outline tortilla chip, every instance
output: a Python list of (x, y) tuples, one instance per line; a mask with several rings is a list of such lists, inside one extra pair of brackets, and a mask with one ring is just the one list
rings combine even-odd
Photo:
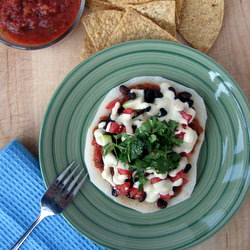
[(89, 0), (86, 2), (86, 6), (92, 11), (103, 10), (108, 10), (112, 9), (121, 10), (121, 8), (119, 8), (119, 6), (114, 3), (108, 2), (110, 1), (100, 0)]
[[(131, 5), (135, 5), (148, 3), (158, 1), (160, 0), (109, 0), (110, 3), (115, 4), (121, 8), (121, 9), (125, 9)], [(168, 1), (176, 1), (174, 0), (165, 0)]]
[(150, 2), (155, 1), (157, 0), (108, 0), (112, 3), (115, 3), (120, 2), (118, 3), (122, 5), (133, 4), (141, 4)]
[(169, 41), (178, 42), (177, 40), (166, 31), (149, 19), (140, 14), (135, 10), (131, 8), (128, 8), (122, 19), (113, 32), (111, 36), (110, 36), (106, 45), (106, 47), (119, 43), (128, 41), (132, 40), (149, 39), (168, 40)]
[(224, 11), (224, 0), (186, 0), (183, 2), (180, 19), (180, 23), (177, 27), (177, 29), (184, 39), (188, 42), (195, 48), (205, 53), (211, 48), (217, 37), (221, 28), (223, 19)]
[(153, 21), (155, 22), (164, 29), (168, 31), (171, 35), (175, 37), (176, 35), (175, 14), (175, 1), (154, 1), (156, 2), (151, 2), (143, 4), (137, 5), (129, 5), (136, 10), (140, 13), (149, 18)]
[(176, 24), (179, 24), (180, 18), (180, 13), (182, 8), (183, 0), (175, 0), (176, 4)]
[(87, 33), (88, 32), (85, 32), (83, 41), (82, 52), (80, 56), (81, 59), (83, 60), (95, 53), (97, 52), (92, 41)]
[(115, 10), (99, 10), (101, 11), (96, 11), (84, 16), (82, 19), (84, 25), (89, 36), (93, 42), (94, 46), (97, 51), (103, 49), (109, 37), (122, 18), (124, 12), (119, 11)]

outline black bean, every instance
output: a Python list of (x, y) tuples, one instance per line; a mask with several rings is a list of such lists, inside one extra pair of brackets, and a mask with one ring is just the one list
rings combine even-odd
[(136, 117), (144, 113), (145, 112), (149, 112), (151, 109), (151, 107), (149, 106), (143, 109), (137, 110), (134, 116), (135, 117)]
[(116, 197), (118, 197), (119, 196), (118, 191), (114, 188), (112, 188), (112, 195)]
[(146, 198), (146, 193), (144, 192), (143, 191), (142, 195), (138, 200), (139, 202), (143, 202)]
[(188, 173), (192, 166), (190, 166), (192, 165), (188, 163), (185, 167), (184, 170), (185, 173)]
[(136, 111), (136, 115), (133, 117), (136, 117), (144, 113), (146, 111), (143, 109)]
[(144, 109), (145, 112), (149, 112), (151, 110), (151, 106), (149, 106), (145, 108)]
[(127, 95), (130, 93), (130, 89), (127, 87), (123, 85), (122, 84), (119, 88), (119, 90), (122, 94)]
[(176, 92), (174, 88), (173, 87), (169, 87), (168, 89), (173, 92), (174, 92), (174, 93), (176, 97)]
[(187, 102), (190, 108), (191, 107), (193, 106), (193, 100), (189, 99), (188, 101), (187, 99)]
[(178, 99), (184, 103), (187, 102), (190, 108), (191, 107), (193, 106), (193, 100), (189, 99), (193, 96), (188, 92), (184, 91), (185, 92), (180, 92), (176, 97), (176, 99)]
[(145, 90), (144, 88), (144, 98), (145, 102), (152, 103), (154, 103), (155, 98), (159, 98), (163, 97), (163, 94), (158, 90), (146, 88)]
[(157, 200), (157, 206), (162, 209), (166, 208), (168, 204), (166, 201), (160, 198)]
[(167, 111), (163, 108), (160, 108), (160, 112), (158, 116), (158, 117), (162, 117), (167, 115)]
[(134, 183), (132, 179), (126, 179), (125, 182), (129, 182), (130, 184), (129, 188), (132, 188)]
[(180, 187), (181, 186), (176, 187), (175, 185), (173, 188), (173, 192), (176, 192)]
[(163, 96), (163, 94), (158, 90), (154, 90), (155, 97), (158, 98), (162, 98)]
[(182, 99), (185, 100), (189, 99), (193, 96), (188, 92), (184, 91), (185, 92), (180, 92), (178, 95), (179, 99), (182, 100)]
[(99, 123), (105, 122), (105, 127), (104, 125), (103, 129), (106, 129), (107, 125), (109, 121), (107, 120), (101, 120)]
[(131, 91), (128, 95), (129, 99), (135, 99), (136, 97), (136, 93), (132, 92)]
[(121, 106), (118, 110), (118, 114), (121, 114), (123, 112), (124, 108), (122, 107)]
[(149, 103), (153, 103), (155, 98), (154, 95), (153, 91), (149, 89), (144, 89), (144, 100)]

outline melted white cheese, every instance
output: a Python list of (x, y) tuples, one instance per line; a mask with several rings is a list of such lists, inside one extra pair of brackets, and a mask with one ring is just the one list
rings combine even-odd
[(192, 116), (192, 117), (189, 123), (192, 121), (195, 116), (195, 110), (191, 108), (189, 108), (188, 103), (184, 103), (179, 100), (180, 99), (175, 99), (175, 95), (174, 92), (168, 89), (171, 86), (167, 83), (162, 83), (160, 86), (163, 97), (159, 98), (155, 98), (154, 104), (150, 104), (151, 110), (147, 113), (151, 116), (154, 116), (159, 115), (160, 111), (161, 108), (165, 109), (168, 112), (167, 115), (159, 118), (160, 121), (167, 120), (165, 121), (172, 120), (176, 121), (179, 123), (184, 124), (188, 124), (187, 120), (183, 118), (180, 112), (181, 111), (183, 111), (188, 114)]
[[(104, 168), (102, 173), (102, 177), (109, 182), (112, 186), (119, 185), (123, 184), (128, 177), (127, 175), (122, 175), (118, 173), (118, 170), (119, 168), (128, 170), (128, 167), (130, 167), (126, 164), (124, 164), (117, 160), (113, 154), (112, 153), (108, 153), (105, 157), (104, 155), (103, 158)], [(113, 168), (113, 176), (111, 173), (111, 168)]]
[(126, 175), (122, 175), (118, 173), (118, 168), (124, 169), (128, 169), (128, 165), (125, 165), (119, 161), (117, 165), (112, 167), (114, 168), (113, 183), (116, 185), (120, 185), (124, 183), (127, 178), (128, 180), (128, 176)]
[(185, 133), (183, 138), (183, 142), (179, 147), (175, 146), (173, 149), (175, 152), (180, 153), (182, 152), (189, 153), (193, 150), (194, 147), (198, 137), (196, 131), (192, 129), (188, 126), (185, 127), (185, 128), (181, 125), (179, 124), (176, 130), (175, 134)]
[(133, 186), (133, 187), (138, 189), (140, 185), (140, 182), (138, 181), (134, 183)]
[(133, 89), (129, 92), (137, 94), (135, 99), (131, 99), (127, 101), (123, 104), (123, 107), (126, 109), (132, 109), (136, 110), (143, 109), (149, 106), (149, 104), (145, 102), (144, 101), (144, 90), (137, 89)]
[(142, 123), (143, 123), (149, 119), (151, 117), (147, 114), (149, 113), (147, 113), (146, 112), (142, 114), (134, 118), (133, 117), (132, 124), (133, 125), (134, 125), (138, 127), (140, 127)]
[(181, 186), (183, 182), (183, 179), (181, 178), (177, 180), (178, 181), (173, 182), (173, 187), (177, 186), (175, 187), (180, 186)]
[(107, 135), (105, 135), (105, 130), (101, 129), (96, 129), (94, 132), (94, 136), (97, 143), (98, 144), (102, 146), (108, 145), (107, 144), (112, 142), (111, 136)]
[(153, 178), (157, 177), (161, 179), (165, 179), (167, 177), (168, 173), (167, 172), (164, 174), (158, 174), (155, 170), (151, 169), (153, 170), (148, 170), (145, 172), (150, 173), (147, 177), (148, 180), (149, 178), (149, 180)]
[(195, 111), (193, 108), (189, 108), (188, 103), (182, 103), (179, 99), (175, 99), (175, 95), (173, 91), (169, 90), (170, 85), (167, 83), (161, 83), (160, 87), (163, 97), (157, 98), (156, 97), (154, 103), (148, 103), (144, 101), (144, 90), (138, 89), (132, 89), (131, 92), (136, 94), (136, 98), (126, 101), (123, 105), (124, 109), (130, 109), (137, 110), (144, 109), (150, 107), (149, 111), (144, 113), (138, 117), (133, 118), (133, 114), (125, 114), (123, 113), (119, 115), (118, 110), (121, 106), (119, 102), (116, 103), (112, 110), (110, 118), (119, 124), (125, 125), (127, 133), (133, 134), (132, 125), (136, 125), (138, 127), (145, 121), (149, 119), (150, 117), (154, 116), (158, 116), (160, 113), (160, 109), (164, 109), (168, 112), (165, 116), (159, 117), (160, 121), (166, 120), (167, 121), (172, 120), (176, 121), (181, 124), (188, 124), (187, 120), (183, 118), (182, 114), (179, 112), (183, 111), (192, 117), (189, 122), (191, 122), (195, 116)]
[[(150, 110), (134, 118), (134, 113), (130, 114), (118, 114), (118, 110), (121, 106), (119, 102), (115, 104), (111, 112), (110, 118), (117, 123), (126, 127), (126, 133), (133, 134), (132, 126), (134, 125), (138, 127), (153, 116), (159, 116), (161, 108), (167, 110), (167, 115), (157, 118), (161, 121), (166, 120), (166, 121), (173, 120), (178, 122), (179, 124), (175, 134), (184, 133), (183, 142), (179, 147), (174, 147), (174, 151), (178, 153), (184, 152), (189, 153), (191, 152), (197, 140), (197, 134), (193, 129), (188, 126), (188, 121), (181, 115), (180, 110), (192, 117), (189, 123), (192, 121), (195, 116), (195, 109), (189, 108), (188, 103), (182, 103), (179, 99), (175, 99), (175, 95), (173, 91), (169, 90), (170, 85), (164, 81), (160, 86), (163, 97), (155, 99), (154, 103), (148, 103), (144, 101), (144, 90), (136, 89), (132, 89), (131, 92), (136, 94), (136, 98), (126, 101), (123, 105), (124, 109), (130, 109), (137, 110), (144, 109), (150, 106)], [(184, 169), (188, 161), (186, 157), (182, 157), (177, 168), (165, 174), (158, 174), (152, 169), (147, 170), (148, 175), (147, 178), (149, 180), (155, 177), (161, 178), (163, 180), (153, 184), (149, 181), (144, 185), (143, 189), (146, 194), (146, 201), (150, 203), (155, 202), (161, 195), (174, 194), (173, 187), (182, 185), (183, 179), (181, 178), (173, 183), (168, 179), (166, 179), (168, 175), (171, 177), (175, 177), (178, 172)], [(112, 153), (110, 153), (103, 157), (104, 169), (101, 176), (113, 186), (123, 184), (128, 177), (127, 175), (122, 175), (118, 173), (118, 169), (128, 169), (129, 166), (118, 161)], [(103, 140), (104, 128), (107, 122), (100, 122), (98, 128), (94, 133), (95, 138), (97, 143), (102, 146), (106, 145), (108, 143)], [(139, 189), (140, 184), (137, 180), (132, 186)], [(107, 126), (106, 131), (109, 131), (111, 122)], [(111, 172), (111, 167), (113, 170), (113, 176)], [(182, 126), (183, 123), (187, 126)]]
[(157, 201), (158, 198), (160, 198), (160, 194), (165, 195), (169, 194), (172, 195), (174, 194), (173, 189), (173, 184), (170, 180), (166, 179), (167, 180), (160, 181), (154, 184), (151, 184), (149, 180), (143, 187), (147, 195), (145, 200), (149, 203), (153, 203), (153, 202)]
[(98, 125), (99, 130), (100, 129), (104, 129), (105, 125), (106, 127), (106, 122), (104, 120), (102, 123), (101, 121)]
[(179, 160), (179, 165), (176, 169), (172, 170), (168, 173), (169, 175), (169, 176), (173, 177), (177, 176), (175, 175), (182, 170), (184, 170), (185, 167), (188, 163), (188, 161), (186, 157), (182, 157), (180, 161)]
[(103, 158), (104, 168), (102, 172), (102, 177), (106, 180), (112, 185), (114, 186), (116, 184), (114, 184), (111, 172), (111, 169), (110, 168), (117, 165), (117, 163), (118, 163), (116, 158), (115, 157), (112, 153), (108, 153), (105, 157), (104, 155)]
[(118, 118), (118, 110), (121, 106), (120, 102), (116, 102), (113, 108), (112, 109), (111, 115), (110, 116), (111, 120), (115, 120), (114, 121)]
[(131, 114), (126, 114), (124, 113), (120, 115), (116, 120), (117, 123), (125, 126), (126, 128), (126, 133), (129, 134), (133, 134), (132, 123), (133, 113)]

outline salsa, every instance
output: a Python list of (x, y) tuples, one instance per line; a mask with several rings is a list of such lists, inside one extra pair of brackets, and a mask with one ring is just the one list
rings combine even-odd
[(8, 37), (20, 43), (27, 45), (41, 45), (52, 41), (59, 37), (70, 28), (74, 21), (80, 7), (80, 0), (0, 0), (0, 30)]

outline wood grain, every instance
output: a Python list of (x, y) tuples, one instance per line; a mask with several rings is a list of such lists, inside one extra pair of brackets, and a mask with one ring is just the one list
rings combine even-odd
[[(0, 118), (0, 149), (15, 138), (19, 139), (29, 150), (37, 156), (37, 152), (39, 136), (39, 132), (44, 113), (50, 99), (55, 90), (63, 79), (80, 61), (79, 57), (81, 49), (83, 34), (83, 28), (80, 23), (76, 30), (60, 44), (50, 48), (39, 51), (22, 51), (9, 48), (1, 44), (0, 47), (0, 81), (1, 85), (0, 96), (1, 109)], [(225, 0), (225, 16), (222, 29), (214, 45), (208, 54), (210, 56), (218, 62), (230, 73), (240, 86), (247, 97), (250, 101), (250, 1), (246, 0)], [(227, 249), (235, 249), (246, 250), (250, 249), (250, 196), (248, 195), (242, 206), (233, 218), (222, 230), (202, 244), (193, 248), (194, 250)]]

